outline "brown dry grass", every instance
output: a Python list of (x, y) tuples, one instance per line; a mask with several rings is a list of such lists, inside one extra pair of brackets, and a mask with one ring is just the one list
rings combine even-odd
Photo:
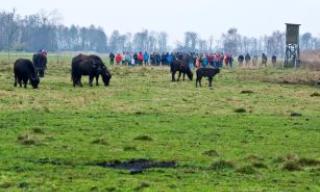
[(315, 50), (317, 51), (306, 51), (301, 54), (301, 59), (302, 65), (303, 67), (308, 69), (320, 71), (320, 50)]

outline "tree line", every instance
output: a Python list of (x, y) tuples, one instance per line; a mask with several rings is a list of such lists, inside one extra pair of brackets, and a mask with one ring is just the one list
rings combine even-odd
[[(165, 32), (156, 32), (145, 30), (135, 33), (126, 33), (122, 34), (117, 30), (113, 31), (108, 37), (102, 27), (92, 25), (87, 27), (73, 25), (69, 26), (58, 24), (57, 18), (49, 14), (38, 13), (22, 17), (14, 10), (9, 12), (5, 11), (0, 11), (0, 51), (21, 51), (34, 52), (40, 49), (46, 49), (51, 52), (62, 51), (93, 51), (102, 53), (109, 52), (137, 52), (141, 51), (154, 52), (180, 51), (191, 52), (225, 52), (234, 55), (249, 53), (252, 55), (260, 55), (264, 53), (268, 55), (276, 55), (283, 58), (285, 47), (285, 33), (281, 31), (276, 31), (269, 35), (258, 37), (248, 37), (239, 34), (236, 28), (231, 28), (220, 37), (216, 38), (211, 36), (209, 39), (203, 39), (195, 32), (189, 31), (184, 34), (184, 38), (182, 42), (176, 42), (174, 46), (169, 46), (168, 39), (168, 34)], [(314, 36), (309, 32), (301, 35), (300, 40), (300, 46), (302, 50), (311, 50), (320, 49), (320, 38)]]

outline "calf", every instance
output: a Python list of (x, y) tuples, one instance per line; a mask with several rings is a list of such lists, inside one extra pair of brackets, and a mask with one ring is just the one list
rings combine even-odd
[(218, 68), (199, 68), (196, 72), (197, 77), (196, 82), (196, 87), (198, 87), (198, 82), (201, 88), (201, 83), (202, 77), (208, 77), (209, 85), (209, 87), (212, 87), (212, 82), (213, 78), (216, 74), (220, 73), (220, 69)]
[(22, 82), (23, 80), (24, 88), (27, 88), (27, 84), (29, 80), (33, 88), (38, 88), (38, 86), (40, 82), (39, 78), (36, 72), (36, 70), (33, 64), (30, 60), (26, 59), (18, 59), (14, 64), (14, 73), (15, 81), (14, 86), (16, 87), (18, 83), (22, 88)]

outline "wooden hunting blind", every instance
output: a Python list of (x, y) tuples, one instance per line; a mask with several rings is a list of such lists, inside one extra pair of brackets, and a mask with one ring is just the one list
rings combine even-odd
[(300, 24), (294, 24), (286, 23), (286, 42), (285, 61), (285, 67), (298, 67), (300, 63), (300, 55), (299, 36), (299, 32)]

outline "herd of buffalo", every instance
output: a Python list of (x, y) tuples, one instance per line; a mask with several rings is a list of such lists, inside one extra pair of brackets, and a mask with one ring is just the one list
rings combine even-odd
[[(110, 72), (100, 57), (95, 55), (88, 55), (80, 54), (72, 59), (71, 70), (71, 78), (74, 87), (78, 86), (83, 87), (81, 80), (82, 76), (89, 76), (89, 85), (93, 86), (94, 78), (98, 87), (100, 75), (105, 86), (109, 86), (110, 80), (112, 76)], [(33, 55), (32, 61), (28, 59), (19, 59), (15, 61), (14, 66), (14, 78), (15, 80), (14, 85), (15, 87), (19, 84), (20, 87), (24, 86), (26, 89), (29, 82), (33, 88), (38, 88), (40, 82), (40, 78), (44, 77), (47, 66), (47, 52), (40, 52)], [(190, 55), (186, 54), (179, 54), (171, 65), (172, 81), (176, 81), (175, 76), (177, 72), (179, 73), (178, 82), (180, 78), (182, 74), (185, 81), (185, 75), (187, 75), (190, 80), (193, 80), (193, 73), (189, 65), (189, 60)], [(220, 68), (213, 68), (209, 67), (207, 68), (198, 68), (196, 71), (196, 87), (201, 86), (201, 79), (204, 77), (208, 77), (209, 85), (211, 88), (212, 84), (213, 77), (220, 72)]]

